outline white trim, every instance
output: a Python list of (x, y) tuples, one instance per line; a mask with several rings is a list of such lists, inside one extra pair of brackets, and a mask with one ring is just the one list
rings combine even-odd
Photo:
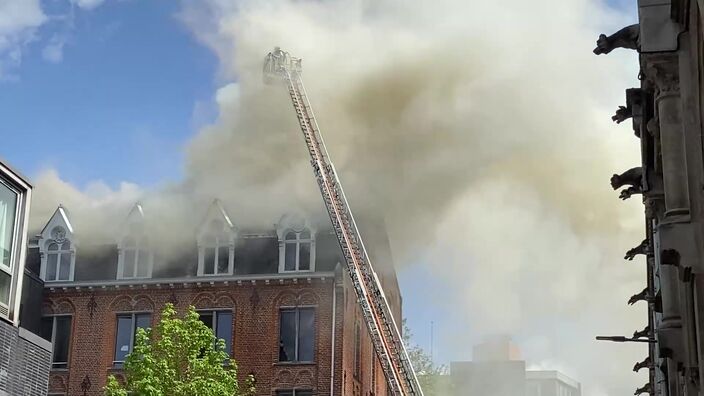
[[(200, 227), (197, 234), (198, 254), (197, 276), (207, 277), (222, 276), (234, 275), (235, 253), (235, 242), (238, 234), (238, 230), (233, 224), (220, 201), (216, 199), (212, 202)], [(228, 248), (228, 266), (226, 272), (218, 272), (218, 266), (220, 250), (223, 246)], [(205, 274), (205, 251), (207, 248), (214, 249), (215, 253), (213, 257), (213, 273)], [(222, 229), (214, 230), (212, 226), (215, 221), (221, 221), (223, 226)], [(209, 241), (209, 238), (215, 238), (214, 244)]]
[[(315, 235), (315, 231), (309, 227), (305, 226), (303, 229), (286, 228), (277, 233), (279, 237), (279, 273), (308, 272), (315, 272)], [(286, 260), (286, 245), (296, 245), (295, 264), (295, 270), (285, 270)], [(303, 243), (310, 243), (309, 260), (309, 269), (305, 270), (300, 270), (300, 259), (301, 255), (300, 248)], [(294, 240), (286, 240), (286, 235), (291, 232), (295, 233), (296, 237)], [(304, 232), (308, 232), (311, 237), (307, 239), (301, 239), (300, 235)]]
[(1, 313), (0, 316), (11, 321), (15, 327), (19, 325), (19, 314), (24, 270), (26, 258), (26, 249), (28, 238), (26, 231), (29, 223), (29, 203), (31, 202), (32, 188), (28, 182), (0, 161), (0, 179), (18, 193), (17, 206), (17, 210), (15, 216), (15, 225), (13, 231), (13, 244), (10, 259), (11, 263), (10, 282), (10, 295), (8, 304), (0, 304), (6, 308), (8, 312), (7, 315)]

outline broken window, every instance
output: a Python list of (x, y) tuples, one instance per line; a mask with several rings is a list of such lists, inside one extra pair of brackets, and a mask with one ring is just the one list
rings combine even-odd
[(288, 308), (280, 310), (280, 330), (279, 361), (286, 362), (314, 362), (315, 315), (314, 308)]
[(223, 222), (219, 220), (213, 220), (209, 225), (207, 232), (201, 237), (199, 253), (199, 275), (231, 275), (233, 272), (234, 258), (234, 243), (233, 236), (227, 231)]
[(232, 320), (233, 316), (231, 311), (216, 310), (214, 311), (198, 311), (200, 319), (207, 326), (213, 330), (213, 333), (217, 339), (223, 339), (225, 342), (225, 352), (230, 356), (232, 356)]

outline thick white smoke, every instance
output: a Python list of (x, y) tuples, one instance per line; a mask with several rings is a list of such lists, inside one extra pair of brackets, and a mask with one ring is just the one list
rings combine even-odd
[[(473, 324), (464, 333), (450, 334), (439, 343), (470, 351), (465, 337), (498, 332), (511, 332), (524, 346), (524, 357), (535, 366), (560, 369), (583, 382), (585, 396), (625, 394), (644, 381), (627, 370), (646, 353), (641, 346), (595, 344), (596, 333), (628, 334), (645, 323), (643, 308), (628, 308), (624, 301), (642, 288), (644, 263), (621, 264), (622, 253), (643, 238), (637, 198), (622, 205), (607, 183), (611, 174), (638, 164), (637, 142), (626, 125), (612, 126), (608, 116), (623, 100), (623, 89), (637, 83), (635, 53), (617, 52), (599, 59), (591, 53), (597, 35), (633, 21), (595, 0), (504, 0), (367, 1), (213, 0), (185, 2), (180, 18), (219, 57), (224, 85), (217, 94), (219, 120), (201, 131), (189, 146), (185, 181), (162, 192), (134, 193), (155, 204), (167, 202), (162, 212), (183, 211), (191, 202), (187, 196), (221, 197), (239, 224), (269, 224), (291, 207), (320, 212), (320, 201), (290, 104), (282, 87), (261, 84), (261, 60), (275, 45), (303, 58), (304, 78), (327, 143), (355, 208), (385, 213), (399, 267), (405, 262), (428, 263), (434, 278), (452, 292), (454, 301), (438, 301), (438, 305), (453, 306), (457, 321)], [(97, 207), (113, 206), (104, 198), (85, 197)], [(132, 198), (133, 187), (123, 187), (116, 196)]]

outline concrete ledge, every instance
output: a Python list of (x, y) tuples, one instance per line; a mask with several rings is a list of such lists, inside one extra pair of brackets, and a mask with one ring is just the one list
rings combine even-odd
[(24, 339), (29, 342), (46, 350), (51, 353), (53, 348), (51, 342), (48, 341), (35, 334), (32, 332), (21, 327), (19, 327), (19, 337)]

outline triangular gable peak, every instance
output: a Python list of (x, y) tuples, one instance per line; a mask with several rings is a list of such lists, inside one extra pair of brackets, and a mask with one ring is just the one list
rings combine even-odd
[(57, 241), (70, 240), (75, 243), (74, 238), (74, 229), (70, 221), (67, 211), (63, 206), (59, 205), (49, 220), (40, 233), (40, 238), (43, 240), (55, 240)]
[(220, 201), (216, 199), (211, 203), (201, 224), (198, 230), (198, 238), (200, 239), (209, 233), (226, 233), (233, 237), (237, 234), (238, 229), (234, 225)]
[(128, 235), (133, 234), (140, 234), (144, 231), (144, 227), (145, 217), (143, 208), (141, 203), (137, 202), (132, 208), (128, 214), (122, 226), (121, 233), (120, 237), (121, 239)]

